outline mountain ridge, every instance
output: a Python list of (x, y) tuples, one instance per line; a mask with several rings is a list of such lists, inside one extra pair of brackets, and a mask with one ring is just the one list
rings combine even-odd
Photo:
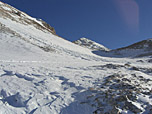
[[(111, 50), (107, 48), (102, 45), (95, 42), (89, 39), (85, 38), (80, 38), (80, 39), (73, 42), (74, 43), (83, 47), (90, 49), (93, 53), (98, 55), (100, 56), (115, 57), (138, 57), (151, 56), (152, 54), (152, 39), (143, 40), (132, 44), (128, 46), (116, 49), (113, 49)], [(130, 53), (132, 54), (129, 54)]]

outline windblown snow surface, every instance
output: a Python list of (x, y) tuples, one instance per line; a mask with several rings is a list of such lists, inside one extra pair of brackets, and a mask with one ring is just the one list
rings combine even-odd
[[(18, 11), (0, 1), (0, 8), (5, 11), (9, 12), (10, 14), (9, 18), (2, 14), (0, 9), (0, 114), (94, 114), (116, 114), (120, 113), (125, 114), (132, 114), (136, 113), (143, 114), (151, 114), (152, 112), (152, 58), (148, 57), (138, 58), (121, 58), (103, 57), (95, 55), (89, 49), (81, 47), (63, 39), (53, 34), (49, 31), (39, 29), (33, 25), (24, 23), (21, 19), (29, 18), (35, 22), (41, 24), (41, 22), (21, 12), (20, 16), (10, 13), (12, 10)], [(10, 18), (10, 16), (14, 18)]]

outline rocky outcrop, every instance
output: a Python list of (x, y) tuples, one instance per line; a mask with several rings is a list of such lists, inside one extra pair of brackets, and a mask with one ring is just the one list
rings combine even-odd
[(55, 35), (56, 35), (55, 29), (48, 24), (44, 21), (42, 20), (38, 20), (34, 18), (31, 17), (25, 13), (20, 11), (13, 7), (8, 5), (9, 4), (7, 4), (0, 2), (0, 16), (7, 19), (7, 18), (17, 22), (20, 23), (27, 25), (32, 25), (38, 29), (43, 30), (41, 31), (46, 31), (50, 32)]
[(136, 114), (137, 113), (143, 113), (145, 112), (144, 107), (146, 110), (146, 112), (152, 113), (151, 106), (151, 104), (141, 100), (145, 97), (149, 98), (152, 94), (152, 93), (151, 89), (146, 85), (152, 85), (152, 80), (144, 78), (143, 76), (137, 76), (136, 74), (132, 74), (131, 76), (117, 74), (113, 74), (113, 75), (106, 77), (104, 81), (101, 85), (101, 86), (97, 88), (93, 88), (89, 89), (92, 93), (91, 95), (87, 97), (85, 102), (82, 103), (84, 104), (88, 104), (95, 108), (94, 114), (121, 114), (122, 112), (131, 113), (131, 112)]

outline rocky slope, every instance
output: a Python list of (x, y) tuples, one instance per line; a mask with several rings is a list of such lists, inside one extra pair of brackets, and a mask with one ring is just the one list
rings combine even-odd
[[(42, 20), (38, 20), (29, 16), (23, 12), (20, 11), (16, 9), (15, 8), (1, 2), (0, 3), (0, 29), (1, 29), (0, 33), (4, 35), (7, 33), (8, 33), (12, 36), (18, 37), (17, 38), (18, 39), (20, 39), (25, 42), (32, 45), (37, 47), (47, 52), (66, 53), (75, 56), (79, 53), (90, 55), (93, 55), (89, 49), (88, 50), (79, 46), (76, 45), (60, 37), (55, 34), (55, 30), (49, 25), (43, 21)], [(74, 53), (69, 53), (72, 52)]]

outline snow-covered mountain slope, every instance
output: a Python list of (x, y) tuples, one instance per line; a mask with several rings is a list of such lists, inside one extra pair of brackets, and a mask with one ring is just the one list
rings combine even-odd
[(109, 51), (109, 49), (104, 46), (93, 41), (86, 38), (80, 38), (80, 39), (73, 42), (74, 43), (83, 47), (85, 47), (92, 50), (93, 51), (99, 50), (102, 51)]
[(150, 56), (152, 55), (152, 39), (146, 39), (148, 40), (144, 40), (133, 44), (129, 46), (117, 49), (117, 51), (122, 52), (120, 51), (127, 50), (133, 52), (134, 50), (138, 52), (137, 53), (133, 55), (137, 57)]
[[(0, 28), (5, 30), (1, 30), (1, 35), (3, 31), (5, 32), (7, 31), (13, 36), (17, 37), (23, 40), (28, 43), (32, 44), (32, 45), (40, 48), (48, 52), (52, 52), (53, 51), (57, 53), (66, 53), (70, 54), (77, 55), (77, 53), (80, 53), (89, 55), (93, 55), (90, 50), (74, 44), (62, 38), (61, 38), (54, 33), (54, 29), (52, 29), (48, 24), (44, 24), (49, 26), (49, 30), (48, 27), (45, 27), (41, 20), (40, 21), (36, 19), (31, 17), (24, 13), (6, 4), (1, 3), (0, 6)], [(18, 13), (19, 11), (19, 15)]]
[(113, 50), (106, 52), (97, 51), (93, 51), (93, 53), (101, 56), (114, 57), (139, 57), (152, 56), (152, 39), (146, 39), (148, 40), (144, 40), (133, 44), (126, 47), (121, 48)]
[(100, 56), (107, 57), (138, 57), (151, 56), (152, 54), (152, 39), (149, 39), (138, 42), (126, 47), (116, 49), (112, 50), (109, 49), (102, 45), (90, 40), (86, 38), (80, 38), (79, 40), (72, 42), (83, 47), (90, 49), (92, 52), (93, 53)]
[[(106, 113), (115, 114), (119, 113), (128, 114), (132, 114), (136, 113), (143, 114), (152, 114), (152, 64), (151, 66), (152, 59), (148, 57), (142, 58), (122, 58), (102, 57), (94, 55), (91, 50), (74, 44), (56, 35), (53, 29), (49, 29), (39, 21), (16, 9), (4, 3), (0, 2), (0, 114), (108, 114)], [(29, 22), (25, 23), (29, 19), (34, 21), (34, 24)], [(13, 11), (19, 11), (20, 13), (14, 14)]]

